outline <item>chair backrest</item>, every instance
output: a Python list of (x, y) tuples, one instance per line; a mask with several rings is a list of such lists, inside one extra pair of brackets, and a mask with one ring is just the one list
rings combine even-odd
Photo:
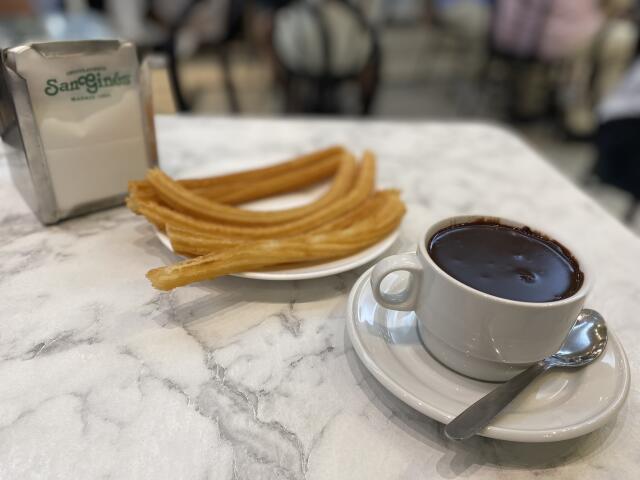
[(273, 41), (274, 51), (278, 61), (288, 72), (301, 77), (335, 79), (348, 78), (358, 74), (379, 48), (377, 38), (361, 10), (350, 2), (342, 0), (330, 0), (320, 3), (305, 1), (298, 1), (278, 11), (274, 23)]
[(210, 42), (219, 44), (229, 41), (239, 33), (242, 25), (242, 17), (244, 10), (244, 0), (182, 0), (182, 6), (173, 5), (171, 0), (166, 0), (168, 6), (167, 10), (170, 17), (167, 21), (170, 25), (170, 35), (175, 36), (179, 32), (190, 28), (199, 29), (204, 44)]

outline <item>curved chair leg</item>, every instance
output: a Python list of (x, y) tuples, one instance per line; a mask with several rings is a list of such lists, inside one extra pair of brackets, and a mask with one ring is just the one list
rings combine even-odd
[(367, 116), (371, 114), (371, 110), (378, 88), (380, 76), (381, 62), (380, 53), (376, 52), (370, 63), (365, 68), (360, 76), (361, 98), (361, 115)]
[(639, 201), (635, 198), (630, 205), (625, 213), (624, 218), (624, 222), (628, 224), (630, 224), (634, 219), (639, 207)]
[(179, 77), (177, 56), (176, 53), (175, 42), (172, 40), (167, 44), (168, 68), (169, 77), (175, 101), (179, 111), (182, 112), (187, 112), (191, 110), (190, 106), (187, 102), (183, 94)]
[(237, 94), (234, 82), (232, 77), (230, 65), (228, 47), (223, 45), (218, 51), (219, 58), (221, 63), (223, 74), (223, 79), (225, 91), (227, 98), (229, 111), (235, 114), (240, 112), (240, 108)]

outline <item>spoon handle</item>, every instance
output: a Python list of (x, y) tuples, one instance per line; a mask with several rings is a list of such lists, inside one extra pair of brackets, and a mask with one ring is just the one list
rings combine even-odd
[(446, 437), (452, 440), (466, 440), (479, 432), (484, 428), (523, 390), (539, 375), (552, 367), (543, 360), (534, 364), (508, 381), (502, 384), (463, 411), (446, 426), (444, 430)]

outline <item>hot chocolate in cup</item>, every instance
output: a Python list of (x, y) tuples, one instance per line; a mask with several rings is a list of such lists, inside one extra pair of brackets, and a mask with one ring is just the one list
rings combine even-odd
[[(431, 354), (446, 366), (463, 375), (487, 381), (505, 381), (532, 364), (555, 353), (559, 349), (583, 307), (591, 282), (590, 274), (574, 248), (544, 230), (507, 219), (474, 215), (447, 218), (431, 225), (419, 239), (416, 253), (400, 254), (385, 258), (374, 267), (371, 278), (374, 297), (379, 304), (388, 309), (415, 311), (420, 337)], [(381, 285), (386, 276), (396, 271), (408, 271), (410, 275), (407, 287), (403, 292), (392, 294), (382, 291)]]

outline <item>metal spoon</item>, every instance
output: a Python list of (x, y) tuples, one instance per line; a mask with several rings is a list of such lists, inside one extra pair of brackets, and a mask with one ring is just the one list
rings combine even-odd
[(498, 387), (466, 409), (447, 425), (444, 430), (446, 437), (453, 440), (463, 440), (468, 439), (482, 430), (521, 392), (539, 375), (555, 367), (570, 368), (582, 367), (591, 363), (601, 355), (605, 349), (607, 341), (607, 327), (604, 319), (597, 311), (585, 309), (580, 313), (574, 326), (557, 353), (531, 366), (524, 371)]

